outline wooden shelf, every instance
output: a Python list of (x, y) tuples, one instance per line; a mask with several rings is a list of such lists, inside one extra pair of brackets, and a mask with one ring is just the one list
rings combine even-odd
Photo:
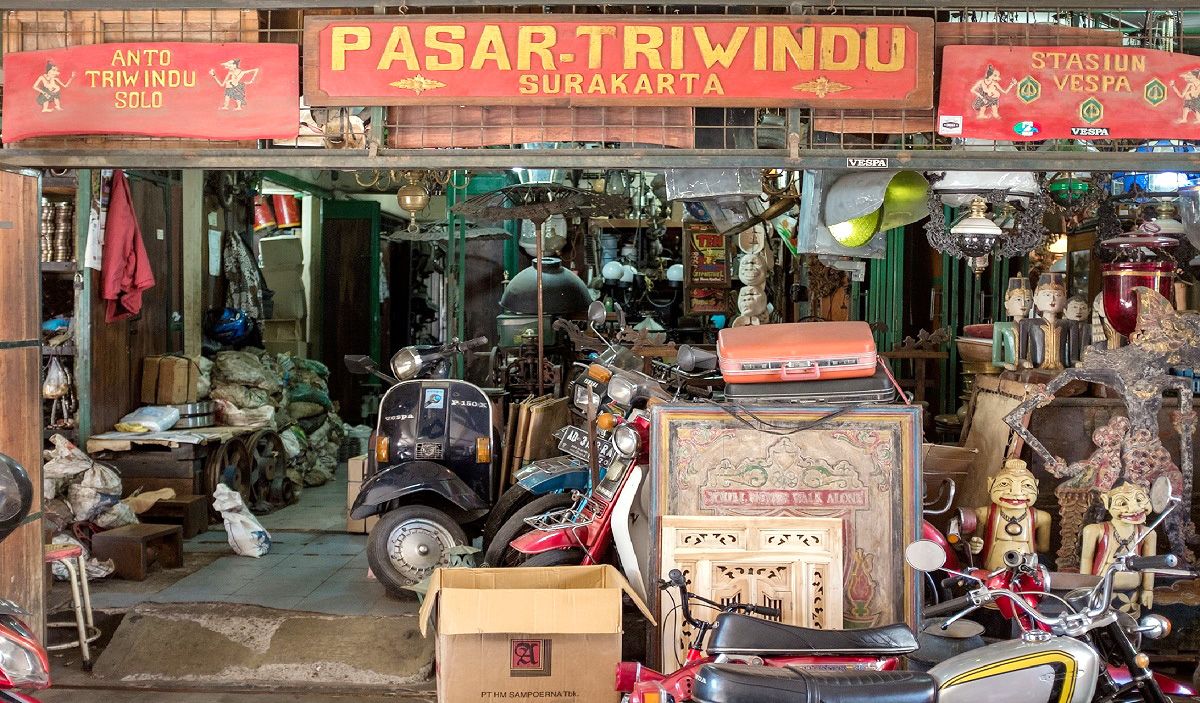
[(42, 178), (42, 192), (43, 196), (53, 196), (74, 197), (78, 189), (77, 180), (72, 177), (56, 177), (47, 175)]
[(43, 261), (40, 265), (42, 273), (74, 273), (77, 269), (75, 261)]
[(76, 355), (76, 346), (72, 344), (53, 346), (43, 345), (42, 348), (42, 352), (43, 356), (59, 356), (63, 357), (74, 356)]

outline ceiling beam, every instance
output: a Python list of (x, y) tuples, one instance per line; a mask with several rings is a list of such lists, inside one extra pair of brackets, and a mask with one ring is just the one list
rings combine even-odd
[[(830, 10), (937, 10), (955, 12), (964, 10), (1014, 12), (1073, 10), (1095, 11), (1196, 10), (1195, 0), (1159, 0), (1150, 7), (1145, 3), (1132, 0), (1058, 0), (1049, 5), (1028, 0), (994, 0), (983, 5), (966, 3), (959, 5), (943, 0), (833, 0), (829, 2), (804, 3), (785, 0), (766, 0), (747, 5), (730, 4), (725, 0), (691, 0), (687, 2), (649, 3), (644, 0), (603, 0), (601, 8), (654, 8), (669, 7), (683, 12), (692, 7), (727, 7), (730, 15), (749, 11), (756, 7), (774, 7), (787, 9), (790, 14), (828, 14)], [(98, 0), (2, 0), (4, 10), (218, 9), (246, 9), (246, 0)], [(373, 0), (255, 0), (254, 9), (319, 9), (366, 8), (381, 12), (398, 9), (402, 3)], [(502, 7), (529, 8), (528, 0), (458, 0), (452, 4), (444, 0), (411, 0), (405, 4), (409, 9), (430, 8), (448, 12), (457, 7)], [(577, 0), (539, 0), (537, 7), (595, 7)]]

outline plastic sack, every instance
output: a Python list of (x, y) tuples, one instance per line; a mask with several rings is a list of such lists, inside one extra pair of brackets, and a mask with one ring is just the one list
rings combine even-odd
[(330, 372), (327, 366), (319, 361), (303, 358), (296, 358), (293, 362), (296, 367), (303, 368), (316, 374), (324, 378), (328, 378)]
[(265, 366), (258, 356), (246, 351), (222, 351), (215, 356), (214, 383), (221, 382), (256, 387), (272, 392), (279, 390), (283, 386), (277, 375)]
[(124, 499), (122, 503), (128, 505), (134, 514), (141, 514), (147, 511), (156, 503), (161, 500), (173, 500), (176, 496), (176, 490), (169, 488), (164, 488), (159, 490), (144, 492), (140, 491)]
[(125, 416), (115, 425), (115, 429), (120, 432), (160, 432), (170, 430), (180, 419), (180, 412), (178, 408), (166, 406), (143, 406)]
[(275, 412), (275, 408), (269, 405), (258, 408), (243, 410), (228, 401), (217, 399), (212, 400), (217, 408), (217, 417), (220, 423), (228, 426), (241, 427), (266, 427), (273, 426)]
[(289, 459), (297, 457), (308, 447), (308, 443), (306, 435), (303, 430), (298, 427), (294, 426), (280, 433), (280, 436), (286, 453)]
[[(112, 574), (115, 570), (115, 564), (111, 559), (100, 561), (91, 556), (87, 547), (73, 537), (66, 534), (57, 534), (51, 540), (51, 544), (60, 544), (76, 546), (81, 548), (86, 561), (87, 577), (89, 581), (104, 578)], [(68, 580), (68, 572), (65, 566), (59, 562), (52, 562), (51, 567), (52, 576), (57, 580), (64, 581)]]
[(325, 412), (327, 407), (315, 402), (301, 401), (297, 402), (290, 402), (287, 408), (288, 413), (296, 419), (306, 419), (320, 414)]
[(66, 373), (57, 357), (51, 357), (51, 359), (42, 388), (43, 398), (51, 400), (65, 397), (69, 392), (69, 382)]
[(332, 408), (332, 402), (327, 392), (307, 384), (299, 384), (288, 389), (288, 397), (289, 403), (305, 403), (318, 405), (327, 410)]
[(221, 513), (230, 547), (239, 555), (257, 558), (269, 553), (271, 545), (271, 538), (269, 533), (253, 515), (248, 512), (239, 493), (222, 484), (218, 484), (213, 494), (213, 508)]
[(82, 473), (79, 480), (68, 487), (67, 500), (70, 505), (76, 521), (85, 521), (94, 520), (102, 513), (120, 501), (122, 489), (122, 482), (120, 476), (114, 469), (99, 463), (93, 463), (90, 468)]
[(196, 359), (199, 372), (199, 377), (197, 383), (197, 393), (199, 399), (204, 399), (209, 397), (212, 385), (212, 376), (214, 364), (211, 360), (205, 357), (199, 357)]
[(99, 514), (94, 520), (95, 524), (104, 529), (111, 529), (128, 525), (137, 524), (139, 521), (135, 513), (130, 505), (121, 501), (119, 501)]
[(219, 383), (212, 388), (210, 395), (211, 399), (227, 401), (243, 409), (251, 409), (258, 408), (268, 405), (273, 405), (271, 397), (265, 390), (259, 388), (241, 385), (225, 383)]

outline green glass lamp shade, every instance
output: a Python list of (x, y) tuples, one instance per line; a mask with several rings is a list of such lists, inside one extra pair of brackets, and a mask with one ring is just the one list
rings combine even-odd
[[(551, 315), (569, 315), (585, 311), (593, 300), (590, 292), (585, 283), (573, 272), (563, 266), (559, 258), (544, 257), (543, 262), (543, 305), (545, 313)], [(537, 270), (534, 264), (516, 274), (506, 287), (499, 302), (501, 307), (510, 313), (537, 314)]]

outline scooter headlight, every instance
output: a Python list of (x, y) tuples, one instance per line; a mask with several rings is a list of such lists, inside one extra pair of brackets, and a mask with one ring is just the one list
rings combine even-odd
[(573, 395), (573, 403), (580, 410), (587, 411), (589, 407), (599, 407), (601, 402), (600, 397), (591, 390), (590, 386), (582, 383), (575, 384)]
[(627, 406), (631, 405), (636, 391), (636, 385), (632, 382), (619, 376), (614, 376), (610, 381), (608, 387), (608, 394), (614, 401), (620, 405)]
[(411, 347), (405, 347), (397, 352), (392, 358), (390, 363), (393, 376), (402, 381), (414, 378), (418, 373), (423, 363), (419, 354)]
[(613, 445), (617, 452), (623, 457), (628, 458), (636, 455), (640, 448), (641, 439), (637, 431), (631, 426), (627, 424), (623, 424), (616, 428), (613, 433)]
[(0, 624), (0, 684), (7, 680), (10, 687), (21, 689), (44, 689), (50, 685), (49, 664), (43, 649), (33, 640), (32, 635), (19, 624), (9, 623)]

